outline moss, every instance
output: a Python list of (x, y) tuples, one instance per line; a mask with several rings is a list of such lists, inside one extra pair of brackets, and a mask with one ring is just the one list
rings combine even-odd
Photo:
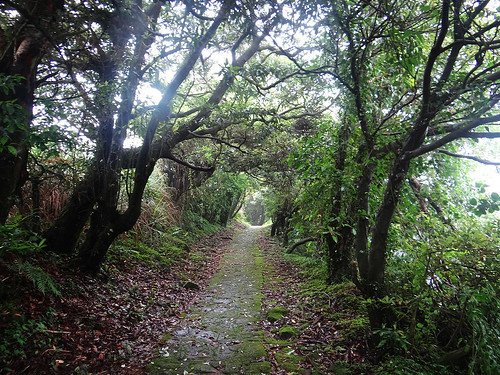
[[(161, 350), (147, 369), (150, 374), (173, 374), (187, 372), (191, 374), (212, 373), (216, 369), (225, 373), (268, 374), (272, 372), (271, 363), (266, 360), (267, 352), (264, 346), (264, 331), (255, 331), (246, 325), (259, 320), (263, 296), (260, 291), (254, 294), (248, 295), (241, 303), (240, 309), (230, 308), (217, 313), (220, 303), (208, 303), (209, 310), (205, 312), (201, 305), (190, 312), (187, 321), (199, 322), (194, 325), (203, 332), (214, 333), (214, 337), (220, 333), (222, 341), (214, 340), (213, 344), (195, 333), (193, 339), (174, 333), (174, 338), (168, 347), (168, 357)], [(260, 290), (263, 283), (262, 271), (265, 265), (261, 250), (256, 246), (251, 246), (245, 254), (245, 261), (248, 266), (241, 270), (256, 290)], [(221, 284), (227, 283), (226, 277), (234, 277), (234, 269), (227, 269), (223, 259), (222, 266), (222, 271), (217, 272), (210, 282), (209, 290), (217, 291)], [(241, 286), (237, 283), (233, 283), (229, 286), (235, 294), (239, 292)], [(230, 324), (221, 330), (221, 318)], [(245, 312), (243, 320), (244, 324), (236, 324), (242, 317), (243, 310)], [(204, 357), (199, 356), (200, 352), (205, 353)], [(191, 353), (192, 349), (199, 354)], [(232, 303), (240, 303), (238, 299)], [(252, 259), (247, 259), (250, 254)]]
[(193, 262), (198, 264), (203, 262), (204, 261), (206, 257), (203, 253), (199, 252), (191, 252), (189, 255), (189, 259)]
[(294, 327), (290, 326), (284, 326), (280, 328), (278, 332), (278, 337), (285, 340), (289, 339), (297, 335), (297, 331)]
[(337, 322), (342, 329), (342, 334), (344, 338), (349, 340), (365, 336), (369, 331), (369, 321), (367, 317), (363, 316), (356, 316), (345, 319), (342, 319)]
[(159, 344), (162, 345), (166, 344), (172, 337), (172, 334), (168, 332), (164, 334), (163, 334), (159, 341)]
[(249, 374), (270, 374), (272, 371), (272, 365), (270, 362), (266, 361), (261, 361), (263, 362), (258, 362), (250, 364), (246, 369), (248, 375)]
[(306, 373), (305, 369), (301, 368), (300, 364), (304, 361), (304, 357), (298, 355), (293, 351), (288, 348), (284, 348), (275, 353), (274, 357), (278, 364), (280, 368), (284, 369), (290, 374), (304, 374)]
[[(261, 371), (261, 368), (266, 368), (269, 366), (269, 362), (264, 361), (267, 353), (265, 348), (261, 340), (257, 339), (258, 340), (250, 340), (244, 341), (235, 348), (233, 356), (227, 359), (225, 366), (226, 372), (231, 373), (246, 373), (250, 374), (255, 373), (252, 369)], [(258, 334), (257, 336), (262, 336)]]
[(267, 336), (266, 339), (266, 344), (272, 347), (287, 347), (292, 343), (288, 340), (284, 340), (279, 338)]
[(288, 312), (286, 308), (279, 306), (272, 308), (266, 312), (266, 317), (268, 321), (272, 323), (277, 321), (284, 317)]
[(146, 374), (157, 375), (169, 373), (175, 373), (174, 371), (179, 368), (181, 364), (179, 360), (173, 357), (158, 357), (158, 356), (146, 366)]
[(153, 266), (156, 265), (170, 266), (181, 259), (185, 255), (186, 250), (177, 246), (178, 245), (166, 242), (157, 247), (152, 247), (142, 242), (136, 241), (130, 238), (119, 241), (113, 248), (112, 251), (113, 258), (131, 258)]

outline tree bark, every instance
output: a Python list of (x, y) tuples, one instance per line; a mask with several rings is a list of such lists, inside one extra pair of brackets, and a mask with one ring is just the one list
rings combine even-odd
[(53, 224), (43, 235), (46, 240), (48, 250), (58, 253), (72, 253), (75, 249), (81, 234), (91, 214), (96, 201), (95, 196), (95, 175), (89, 170), (85, 179), (79, 183), (73, 192), (68, 202), (65, 206), (62, 212)]
[(352, 273), (352, 249), (353, 235), (351, 223), (351, 218), (352, 214), (347, 213), (343, 215), (344, 202), (345, 198), (343, 192), (343, 176), (347, 155), (347, 149), (351, 133), (350, 123), (345, 119), (340, 129), (338, 139), (338, 149), (335, 158), (335, 174), (332, 178), (335, 191), (332, 200), (332, 206), (330, 215), (329, 232), (324, 235), (328, 250), (328, 259), (327, 263), (328, 269), (328, 274), (327, 283), (341, 282), (345, 279), (351, 279)]
[(357, 218), (355, 242), (355, 250), (359, 273), (361, 280), (361, 284), (368, 276), (369, 263), (368, 260), (368, 245), (369, 223), (369, 198), (370, 186), (373, 177), (374, 163), (372, 162), (367, 162), (364, 167), (357, 186), (357, 191), (356, 214)]

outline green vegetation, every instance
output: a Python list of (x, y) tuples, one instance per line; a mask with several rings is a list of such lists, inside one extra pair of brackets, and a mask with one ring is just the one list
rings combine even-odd
[[(200, 237), (217, 232), (239, 217), (255, 225), (271, 222), (271, 235), (281, 242), (289, 260), (307, 271), (303, 294), (322, 299), (338, 323), (339, 336), (347, 342), (366, 336), (368, 361), (385, 372), (412, 371), (491, 374), (499, 372), (499, 289), (500, 197), (498, 189), (500, 102), (500, 31), (498, 0), (381, 1), (355, 0), (218, 0), (138, 1), (13, 0), (0, 2), (0, 264), (1, 276), (0, 296), (11, 296), (17, 287), (39, 299), (57, 299), (65, 295), (60, 280), (79, 271), (107, 280), (114, 261), (129, 260), (157, 270), (190, 261), (204, 264), (203, 251), (188, 250)], [(276, 314), (273, 320), (286, 320), (286, 314)], [(334, 371), (347, 371), (341, 362)]]
[(51, 336), (47, 331), (47, 325), (54, 320), (55, 313), (52, 309), (48, 309), (45, 314), (38, 319), (29, 319), (24, 316), (17, 316), (5, 331), (0, 341), (0, 361), (5, 363), (13, 357), (25, 359), (30, 353), (25, 352), (26, 347), (33, 347), (37, 350), (44, 349), (50, 346), (53, 340)]
[(277, 321), (284, 317), (288, 312), (287, 308), (281, 307), (274, 307), (266, 312), (266, 319), (272, 323)]

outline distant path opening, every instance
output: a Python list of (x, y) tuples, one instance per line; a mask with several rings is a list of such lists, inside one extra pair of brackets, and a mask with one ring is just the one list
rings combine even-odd
[(223, 257), (220, 270), (212, 279), (207, 289), (169, 340), (160, 350), (160, 356), (153, 361), (149, 368), (149, 374), (252, 374), (271, 373), (271, 364), (265, 361), (266, 352), (262, 343), (263, 334), (258, 325), (262, 299), (262, 257), (256, 242), (263, 227), (248, 227), (235, 234), (228, 251)]

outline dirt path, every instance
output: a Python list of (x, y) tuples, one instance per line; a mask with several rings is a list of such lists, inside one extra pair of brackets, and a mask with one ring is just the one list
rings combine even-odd
[(207, 289), (177, 330), (173, 332), (169, 340), (160, 350), (160, 356), (153, 361), (149, 368), (149, 374), (268, 374), (271, 370), (271, 364), (265, 361), (266, 352), (262, 343), (263, 333), (258, 326), (262, 299), (262, 257), (256, 242), (261, 231), (260, 227), (248, 227), (236, 233), (228, 251), (222, 259), (220, 270), (212, 279)]

